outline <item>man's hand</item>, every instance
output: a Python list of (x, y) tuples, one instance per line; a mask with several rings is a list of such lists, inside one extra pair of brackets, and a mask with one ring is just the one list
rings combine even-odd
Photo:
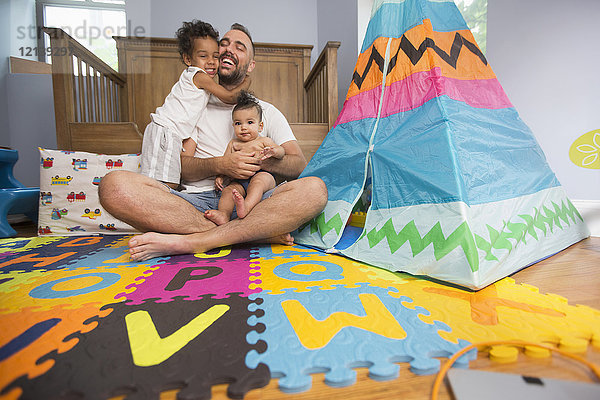
[(247, 153), (241, 152), (227, 153), (227, 152), (221, 157), (220, 168), (220, 173), (231, 177), (235, 179), (247, 179), (253, 176), (256, 172), (260, 170), (260, 160), (254, 157), (255, 153)]

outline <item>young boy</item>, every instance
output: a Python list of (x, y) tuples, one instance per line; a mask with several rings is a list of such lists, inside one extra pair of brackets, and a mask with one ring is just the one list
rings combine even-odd
[(151, 123), (146, 127), (142, 146), (141, 173), (162, 182), (175, 189), (179, 186), (181, 173), (181, 161), (182, 141), (191, 136), (202, 112), (206, 106), (211, 93), (225, 103), (234, 104), (241, 90), (249, 87), (250, 79), (246, 78), (243, 83), (231, 92), (214, 81), (219, 62), (218, 33), (210, 24), (196, 20), (190, 22), (184, 22), (182, 27), (177, 31), (179, 50), (183, 62), (187, 66), (165, 100), (164, 104), (151, 114)]
[[(263, 129), (262, 114), (262, 108), (255, 98), (247, 92), (242, 91), (233, 110), (232, 115), (235, 136), (227, 145), (226, 152), (232, 152), (241, 151), (247, 153), (254, 153), (261, 161), (273, 157), (281, 160), (285, 154), (285, 150), (268, 137), (258, 136)], [(205, 211), (205, 217), (218, 225), (228, 222), (235, 207), (238, 218), (244, 218), (262, 199), (264, 193), (274, 188), (276, 184), (274, 177), (267, 171), (259, 171), (249, 179), (238, 181), (232, 181), (228, 184), (230, 178), (222, 176), (215, 177), (215, 188), (222, 191), (217, 210), (209, 210)]]

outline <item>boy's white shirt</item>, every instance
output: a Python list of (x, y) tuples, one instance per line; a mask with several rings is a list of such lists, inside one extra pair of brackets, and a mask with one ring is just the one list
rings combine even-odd
[(157, 108), (155, 112), (151, 114), (152, 121), (160, 125), (168, 128), (182, 140), (192, 136), (199, 119), (206, 107), (210, 97), (210, 93), (205, 90), (199, 88), (194, 84), (193, 79), (197, 72), (205, 73), (204, 69), (194, 66), (188, 66), (182, 73), (179, 79), (172, 88), (163, 105)]
[[(205, 110), (198, 121), (193, 138), (196, 143), (195, 157), (204, 158), (218, 157), (224, 154), (228, 144), (235, 136), (231, 116), (234, 105), (228, 105), (211, 95)], [(296, 139), (284, 115), (275, 107), (269, 103), (258, 100), (263, 110), (263, 118), (264, 127), (260, 135), (271, 138), (278, 145)], [(209, 178), (193, 182), (182, 182), (184, 192), (195, 193), (214, 190), (214, 176)]]

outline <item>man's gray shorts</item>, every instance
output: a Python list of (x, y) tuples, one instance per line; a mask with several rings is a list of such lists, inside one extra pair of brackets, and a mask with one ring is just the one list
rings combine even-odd
[[(195, 207), (199, 211), (203, 213), (208, 210), (218, 208), (218, 203), (220, 198), (221, 192), (213, 190), (197, 193), (190, 193), (180, 192), (170, 188), (170, 192), (182, 198)], [(263, 193), (262, 200), (269, 198), (274, 193), (275, 188)], [(232, 214), (231, 219), (237, 218), (236, 210), (234, 210)]]

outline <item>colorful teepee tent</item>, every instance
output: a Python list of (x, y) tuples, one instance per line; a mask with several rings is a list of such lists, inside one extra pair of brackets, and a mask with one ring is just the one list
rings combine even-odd
[(324, 180), (329, 190), (329, 201), (323, 213), (295, 233), (296, 242), (327, 249), (337, 245), (344, 232), (345, 224), (352, 212), (369, 197), (369, 205), (364, 228), (351, 245), (338, 246), (343, 255), (386, 269), (424, 275), (476, 289), (481, 288), (530, 264), (557, 252), (589, 235), (588, 230), (547, 163), (544, 155), (532, 134), (508, 99), (454, 3), (442, 0), (376, 0), (362, 48), (344, 106), (334, 126), (302, 175), (317, 176)]

